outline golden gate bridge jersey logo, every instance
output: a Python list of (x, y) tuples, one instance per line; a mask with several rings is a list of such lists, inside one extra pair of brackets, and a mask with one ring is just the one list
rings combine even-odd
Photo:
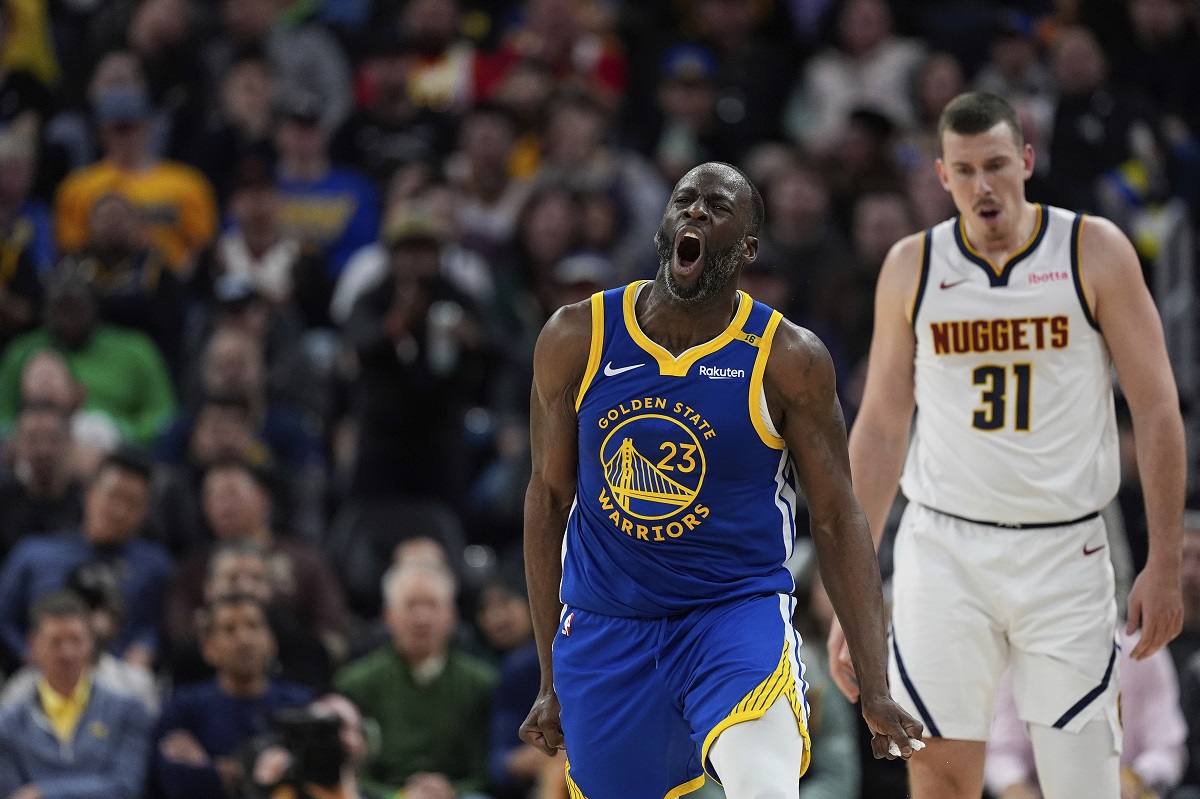
[(641, 520), (659, 520), (671, 517), (688, 507), (698, 496), (706, 471), (705, 454), (699, 438), (686, 424), (677, 419), (662, 414), (645, 414), (624, 420), (609, 432), (601, 447), (600, 456), (604, 477), (613, 499), (623, 512)]

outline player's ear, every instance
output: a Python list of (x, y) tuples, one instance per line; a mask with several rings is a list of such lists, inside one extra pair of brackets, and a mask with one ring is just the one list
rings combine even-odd
[(751, 263), (756, 259), (759, 247), (759, 239), (755, 236), (744, 236), (743, 243), (743, 259), (746, 264)]
[(947, 169), (943, 160), (940, 157), (935, 160), (935, 170), (941, 184), (946, 191), (950, 191)]

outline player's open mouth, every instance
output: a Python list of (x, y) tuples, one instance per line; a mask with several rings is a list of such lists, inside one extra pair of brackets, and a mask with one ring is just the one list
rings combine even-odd
[(979, 210), (979, 215), (985, 222), (993, 222), (999, 215), (1001, 211), (997, 208), (993, 208), (990, 207)]
[(677, 233), (674, 250), (675, 256), (673, 266), (677, 274), (683, 276), (690, 275), (703, 260), (705, 248), (703, 238), (694, 228), (685, 228)]

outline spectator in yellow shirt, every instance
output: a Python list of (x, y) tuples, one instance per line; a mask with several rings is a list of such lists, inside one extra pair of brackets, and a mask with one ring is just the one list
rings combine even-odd
[(58, 192), (55, 210), (56, 235), (61, 252), (80, 250), (87, 237), (89, 216), (94, 202), (105, 193), (119, 192), (141, 211), (148, 236), (164, 254), (172, 268), (181, 274), (190, 271), (197, 252), (211, 243), (217, 231), (218, 219), (213, 189), (205, 177), (195, 169), (178, 162), (156, 159), (150, 148), (150, 102), (141, 88), (123, 86), (106, 90), (96, 98), (94, 109), (99, 126), (104, 158), (96, 164), (76, 170), (65, 179)]

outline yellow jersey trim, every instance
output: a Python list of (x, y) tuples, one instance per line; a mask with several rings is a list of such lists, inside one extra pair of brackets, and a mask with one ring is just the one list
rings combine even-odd
[(584, 396), (600, 367), (604, 341), (604, 313), (603, 292), (597, 292), (591, 296), (591, 338), (589, 356), (585, 371), (576, 400), (575, 407), (577, 413), (581, 406)]
[(706, 779), (705, 774), (701, 773), (699, 776), (670, 790), (664, 797), (664, 799), (677, 799), (682, 796), (697, 790), (703, 786)]
[(762, 415), (762, 409), (759, 401), (763, 391), (763, 382), (767, 363), (775, 333), (783, 317), (779, 311), (774, 311), (771, 316), (759, 341), (755, 345), (760, 349), (756, 355), (751, 375), (749, 390), (749, 412), (752, 423), (762, 442), (773, 449), (782, 450), (786, 447), (786, 443), (782, 437), (773, 434), (768, 430)]
[(627, 331), (634, 342), (657, 361), (661, 376), (685, 376), (696, 361), (720, 349), (738, 336), (752, 308), (753, 302), (746, 293), (738, 290), (739, 306), (729, 326), (712, 340), (688, 349), (677, 358), (663, 347), (649, 338), (641, 329), (636, 320), (635, 303), (639, 287), (652, 281), (637, 281), (626, 286), (623, 301), (624, 319)]
[(1020, 257), (1038, 241), (1047, 217), (1041, 204), (1037, 202), (1035, 206), (1037, 210), (1037, 221), (1030, 237), (1025, 244), (1007, 258), (1003, 267), (998, 266), (989, 258), (975, 249), (966, 234), (965, 221), (965, 216), (959, 216), (960, 238), (971, 254), (985, 262), (989, 265), (997, 277), (1002, 276), (1009, 263)]
[(811, 750), (811, 741), (804, 715), (802, 700), (792, 668), (789, 654), (790, 642), (785, 641), (780, 661), (775, 671), (764, 680), (730, 711), (729, 715), (714, 727), (705, 738), (702, 749), (702, 763), (706, 773), (717, 783), (722, 784), (709, 769), (708, 754), (712, 745), (720, 734), (735, 724), (760, 718), (780, 697), (785, 698), (793, 710), (803, 742), (803, 752), (800, 770), (800, 777), (806, 772), (810, 762)]

